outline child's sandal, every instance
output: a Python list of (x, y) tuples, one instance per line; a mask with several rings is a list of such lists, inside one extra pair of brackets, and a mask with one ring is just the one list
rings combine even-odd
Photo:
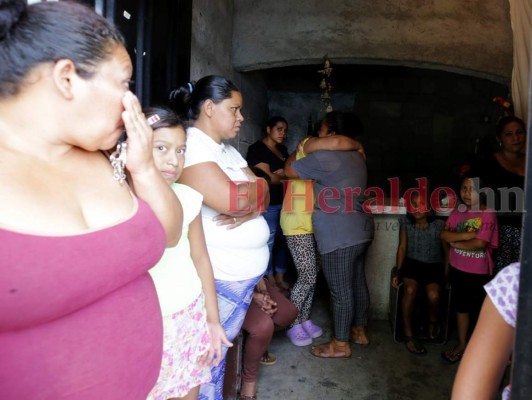
[(260, 364), (268, 366), (273, 365), (277, 362), (277, 357), (268, 351), (266, 351), (263, 355), (260, 360)]
[(463, 349), (462, 351), (458, 351), (456, 346), (452, 348), (445, 351), (441, 353), (442, 358), (448, 362), (449, 363), (453, 364), (460, 361), (463, 355)]

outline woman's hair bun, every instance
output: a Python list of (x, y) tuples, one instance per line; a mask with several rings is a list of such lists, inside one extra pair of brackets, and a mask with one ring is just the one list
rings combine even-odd
[(0, 40), (3, 40), (9, 33), (12, 27), (16, 24), (20, 17), (27, 8), (27, 4), (25, 0), (0, 0)]
[(168, 94), (169, 103), (173, 111), (182, 119), (186, 122), (190, 117), (190, 108), (192, 100), (192, 93), (194, 90), (196, 82), (192, 81), (173, 90)]

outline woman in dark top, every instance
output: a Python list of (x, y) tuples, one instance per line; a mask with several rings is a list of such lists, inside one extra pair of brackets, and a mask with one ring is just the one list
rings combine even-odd
[[(288, 154), (286, 147), (282, 144), (286, 137), (288, 126), (287, 120), (280, 116), (276, 116), (269, 119), (266, 125), (266, 136), (249, 147), (246, 159), (250, 167), (254, 167), (259, 169), (269, 176), (270, 188), (270, 204), (264, 215), (270, 229), (270, 237), (268, 243), (270, 251), (270, 258), (266, 274), (269, 282), (286, 290), (289, 286), (284, 279), (284, 273), (286, 272), (288, 255), (286, 242), (280, 226), (280, 216), (283, 200), (283, 189), (282, 180), (285, 179), (284, 164)], [(274, 248), (274, 241), (276, 245)]]
[(499, 248), (494, 251), (494, 274), (507, 265), (519, 261), (522, 215), (524, 204), (524, 181), (526, 156), (525, 152), (526, 140), (526, 126), (522, 120), (514, 116), (507, 116), (500, 119), (496, 126), (496, 136), (500, 149), (474, 164), (473, 169), (484, 181), (486, 187), (492, 189), (495, 194), (487, 193), (488, 201), (492, 201), (497, 212), (499, 228)]

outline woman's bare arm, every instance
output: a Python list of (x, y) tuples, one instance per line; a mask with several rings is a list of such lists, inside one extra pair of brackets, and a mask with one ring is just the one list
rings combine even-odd
[(489, 399), (494, 399), (496, 394), (513, 348), (515, 330), (502, 318), (489, 297), (486, 297), (476, 327), (463, 356), (453, 385), (452, 400)]
[(205, 308), (207, 312), (207, 321), (211, 337), (211, 348), (205, 360), (206, 363), (210, 364), (214, 357), (216, 365), (220, 362), (222, 354), (222, 345), (230, 347), (233, 345), (228, 339), (223, 328), (220, 323), (217, 299), (213, 273), (212, 268), (205, 241), (200, 214), (192, 222), (189, 227), (189, 239), (191, 251), (191, 256), (202, 284), (203, 291), (205, 296)]
[(284, 170), (276, 171), (271, 171), (270, 168), (269, 164), (261, 162), (261, 163), (256, 164), (255, 167), (261, 170), (269, 176), (271, 184), (282, 184), (282, 182), (286, 177)]
[(305, 154), (309, 154), (313, 152), (321, 150), (342, 151), (358, 151), (366, 158), (365, 152), (362, 144), (358, 141), (349, 137), (341, 135), (331, 135), (333, 136), (321, 137), (314, 137), (310, 138), (304, 143), (303, 147)]
[(296, 151), (292, 152), (294, 153), (291, 153), (285, 162), (285, 167), (284, 169), (286, 177), (295, 179), (299, 178), (298, 174), (297, 173), (292, 167), (293, 162), (296, 160)]
[(263, 211), (267, 208), (269, 201), (269, 190), (267, 182), (261, 178), (257, 178), (249, 169), (245, 169), (247, 174), (254, 177), (254, 181), (240, 181), (242, 182), (231, 181), (227, 175), (213, 162), (204, 162), (185, 168), (178, 182), (188, 185), (203, 194), (205, 204), (220, 213), (235, 216), (240, 216), (259, 211)]

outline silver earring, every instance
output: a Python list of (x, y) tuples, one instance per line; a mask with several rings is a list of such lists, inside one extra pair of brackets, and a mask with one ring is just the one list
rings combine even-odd
[(118, 143), (114, 152), (110, 156), (110, 161), (113, 168), (113, 179), (117, 181), (122, 185), (126, 179), (125, 169), (126, 163), (126, 156), (127, 142), (123, 141)]

